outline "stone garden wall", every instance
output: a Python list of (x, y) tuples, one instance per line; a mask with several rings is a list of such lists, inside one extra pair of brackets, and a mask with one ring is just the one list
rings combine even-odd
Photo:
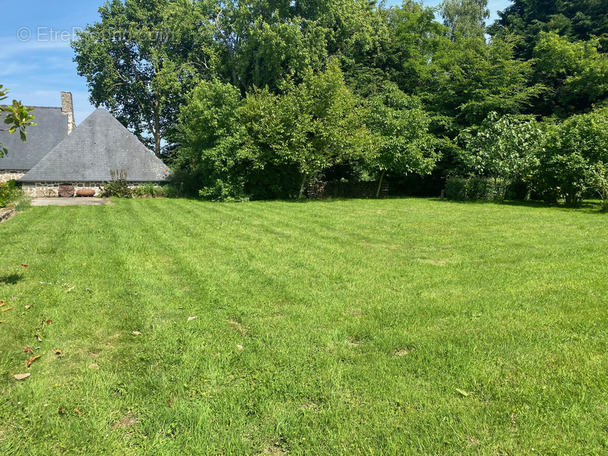
[(16, 170), (0, 170), (0, 183), (9, 181), (10, 180), (15, 180), (20, 178), (23, 177), (24, 173), (20, 171)]
[[(27, 196), (33, 198), (58, 197), (59, 186), (67, 182), (39, 182), (37, 183), (22, 183), (22, 189)], [(74, 197), (77, 191), (83, 189), (90, 189), (95, 191), (95, 196), (99, 196), (102, 190), (103, 184), (102, 182), (70, 182), (70, 184), (74, 186), (75, 192)]]

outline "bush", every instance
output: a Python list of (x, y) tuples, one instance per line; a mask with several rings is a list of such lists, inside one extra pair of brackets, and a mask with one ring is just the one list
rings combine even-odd
[(161, 198), (166, 196), (166, 188), (156, 185), (152, 183), (146, 183), (136, 187), (136, 188), (132, 190), (132, 196), (140, 198)]
[(589, 171), (588, 179), (590, 187), (596, 191), (602, 199), (601, 208), (603, 212), (608, 212), (608, 165), (601, 162), (595, 163), (597, 164), (592, 165)]
[[(554, 200), (558, 197), (564, 197), (568, 205), (578, 205), (585, 196), (590, 188), (602, 192), (598, 187), (598, 174), (596, 165), (608, 162), (608, 110), (598, 110), (591, 113), (573, 116), (551, 129), (540, 155), (540, 166), (537, 173), (538, 189), (546, 200)], [(594, 176), (593, 182), (589, 179)]]
[(457, 177), (449, 177), (446, 181), (445, 189), (447, 198), (452, 200), (461, 201), (492, 200), (499, 198), (499, 193), (498, 189), (500, 186), (493, 179), (474, 177), (465, 178)]
[(101, 195), (103, 197), (133, 198), (133, 191), (129, 187), (127, 180), (127, 174), (125, 170), (121, 170), (119, 171), (110, 171), (112, 180), (108, 182), (104, 183)]
[(0, 183), (0, 208), (6, 207), (10, 203), (18, 199), (21, 194), (20, 188), (17, 188), (15, 180), (10, 180), (4, 183)]

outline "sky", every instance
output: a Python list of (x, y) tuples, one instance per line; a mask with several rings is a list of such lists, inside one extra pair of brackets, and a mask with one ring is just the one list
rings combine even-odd
[[(73, 58), (73, 52), (69, 44), (76, 31), (99, 20), (98, 8), (105, 0), (29, 0), (23, 7), (3, 8), (0, 18), (0, 84), (10, 89), (9, 100), (16, 99), (29, 106), (60, 106), (60, 91), (71, 91), (73, 95), (76, 123), (80, 123), (95, 109), (89, 102), (86, 79), (78, 76)], [(492, 23), (497, 17), (496, 12), (504, 9), (510, 4), (510, 0), (488, 0), (491, 16), (488, 23)], [(442, 0), (425, 0), (425, 5), (436, 7)], [(387, 5), (401, 4), (401, 0), (388, 0)]]

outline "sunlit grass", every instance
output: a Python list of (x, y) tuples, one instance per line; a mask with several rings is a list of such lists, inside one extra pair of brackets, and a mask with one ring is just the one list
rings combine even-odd
[[(14, 310), (0, 313), (0, 454), (411, 454), (600, 454), (608, 451), (608, 315), (607, 311), (608, 227), (606, 216), (591, 211), (485, 204), (458, 204), (427, 200), (403, 200), (284, 203), (209, 204), (183, 200), (118, 200), (113, 206), (33, 208), (0, 225), (0, 299)], [(30, 372), (32, 377), (18, 382), (12, 375)], [(34, 355), (43, 355), (27, 369), (26, 361)]]

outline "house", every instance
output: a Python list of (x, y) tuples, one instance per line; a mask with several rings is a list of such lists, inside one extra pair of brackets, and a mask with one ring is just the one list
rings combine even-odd
[(21, 178), (24, 174), (33, 168), (45, 155), (67, 136), (75, 127), (73, 106), (71, 92), (61, 92), (61, 107), (35, 107), (34, 114), (37, 125), (29, 127), (27, 133), (27, 141), (23, 142), (18, 134), (9, 135), (7, 131), (0, 131), (0, 143), (8, 148), (9, 153), (0, 159), (0, 182)]
[[(50, 136), (55, 135), (53, 141), (47, 138), (45, 145), (49, 146), (44, 154), (40, 151), (37, 159), (31, 159), (30, 164), (35, 161), (28, 169), (22, 167), (17, 179), (27, 196), (35, 197), (74, 196), (82, 189), (93, 190), (96, 195), (100, 193), (105, 182), (112, 180), (112, 173), (125, 174), (129, 185), (133, 187), (141, 183), (166, 181), (169, 175), (168, 167), (159, 159), (105, 109), (99, 108), (72, 131), (56, 140), (60, 133), (52, 131), (55, 126), (49, 123), (42, 128)], [(38, 125), (46, 119), (38, 117), (38, 107), (34, 112)], [(27, 150), (11, 152), (9, 147), (9, 155), (26, 154)], [(56, 126), (57, 130), (63, 132), (62, 126)], [(30, 132), (25, 145), (30, 142)], [(35, 136), (42, 136), (41, 132), (37, 132)], [(10, 167), (11, 172), (17, 170)]]

